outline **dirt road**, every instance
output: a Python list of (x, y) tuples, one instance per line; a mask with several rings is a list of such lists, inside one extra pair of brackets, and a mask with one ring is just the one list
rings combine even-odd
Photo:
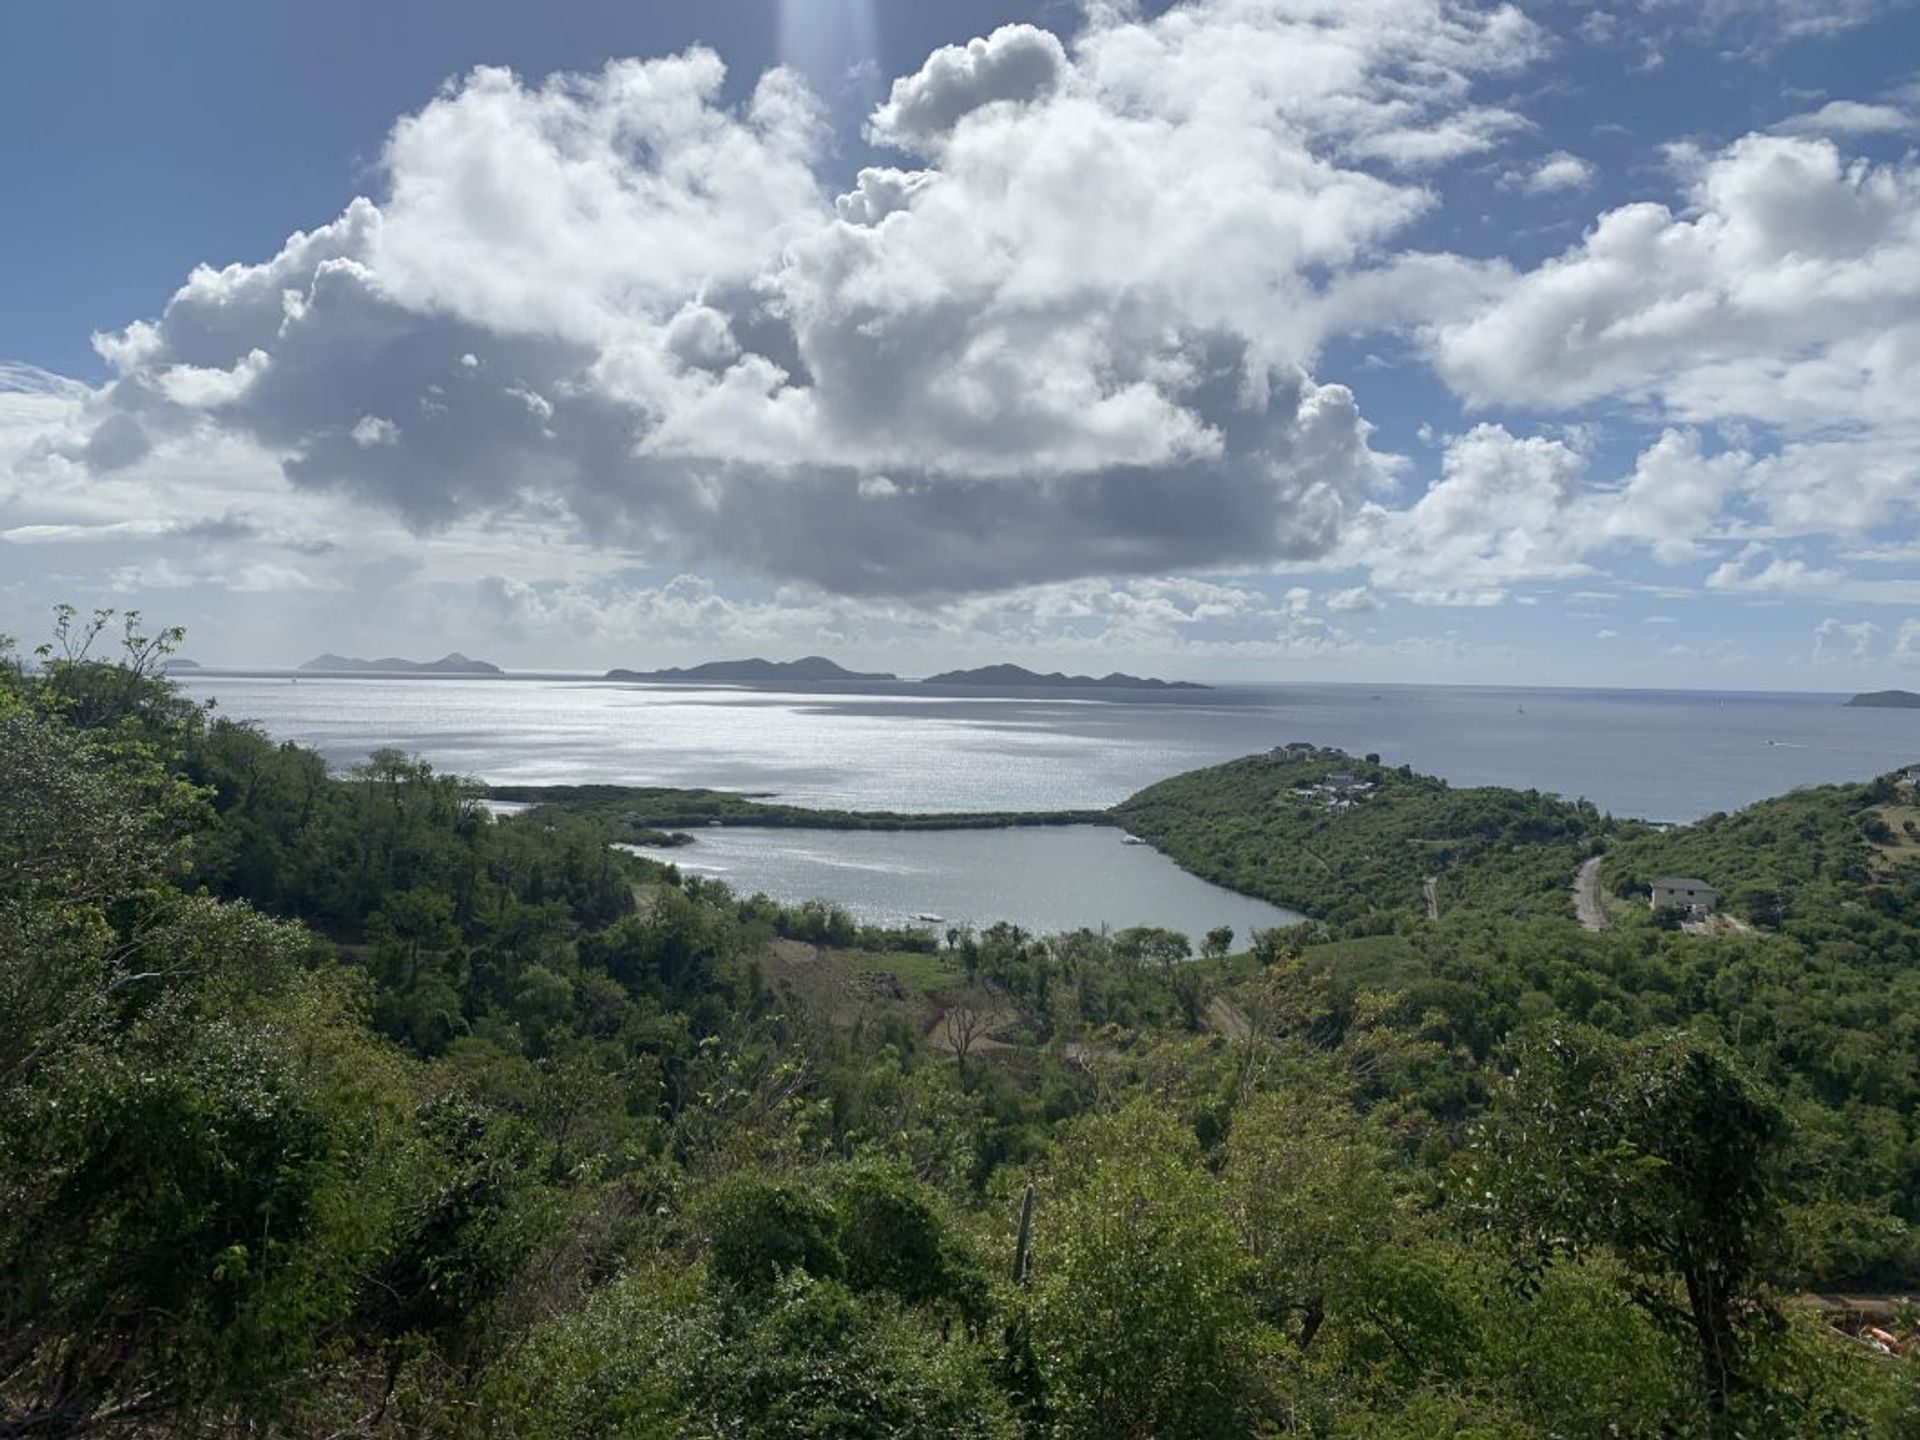
[(1598, 932), (1608, 929), (1608, 921), (1602, 900), (1600, 885), (1601, 856), (1594, 856), (1579, 867), (1572, 887), (1577, 918), (1582, 927), (1589, 931)]

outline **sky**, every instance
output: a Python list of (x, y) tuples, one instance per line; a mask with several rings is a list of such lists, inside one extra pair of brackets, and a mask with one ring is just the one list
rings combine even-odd
[(1231, 681), (1336, 680), (1834, 690), (1920, 684), (1920, 6), (1905, 0), (1186, 0), (579, 0), (537, 8), (494, 0), (344, 0), (321, 11), (227, 0), (76, 0), (1, 7), (0, 340), (0, 632), (38, 640), (56, 601), (130, 609), (189, 630), (185, 653), (208, 665), (294, 665), (316, 653), (483, 656), (510, 668), (568, 670), (814, 653), (907, 674), (995, 661)]

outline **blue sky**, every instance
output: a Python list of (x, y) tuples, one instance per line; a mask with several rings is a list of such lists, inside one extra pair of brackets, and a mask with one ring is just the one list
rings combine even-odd
[(817, 650), (906, 672), (992, 658), (1194, 675), (1844, 689), (1920, 679), (1920, 8), (1891, 0), (1647, 0), (1498, 7), (1425, 0), (1197, 0), (1178, 6), (813, 1), (292, 7), (81, 2), (0, 12), (0, 119), (20, 138), (0, 164), (0, 629), (32, 636), (55, 599), (130, 605), (186, 625), (207, 662), (291, 663), (316, 650), (480, 652), (511, 666), (594, 666)]
[[(8, 357), (97, 382), (108, 377), (89, 336), (153, 312), (196, 264), (256, 260), (274, 252), (291, 231), (323, 222), (369, 185), (392, 122), (477, 65), (505, 64), (531, 77), (599, 68), (611, 56), (671, 54), (698, 43), (715, 47), (731, 66), (730, 95), (737, 99), (765, 69), (783, 63), (805, 63), (825, 88), (844, 84), (853, 32), (833, 0), (784, 8), (820, 12), (820, 23), (800, 30), (794, 56), (784, 55), (781, 0), (577, 0), (547, 8), (489, 0), (352, 0), (329, 6), (325, 24), (299, 7), (205, 0), (82, 0), (72, 4), (20, 4), (0, 10), (0, 110), (12, 134), (33, 137), (4, 159), (9, 221), (1, 241), (0, 308)], [(1066, 5), (960, 2), (874, 6), (875, 75), (915, 69), (933, 47), (1011, 22), (1073, 17)], [(866, 153), (855, 114), (842, 142), (856, 162)]]

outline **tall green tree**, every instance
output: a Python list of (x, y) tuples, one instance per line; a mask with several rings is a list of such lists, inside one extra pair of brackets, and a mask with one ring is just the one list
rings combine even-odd
[(1151, 1105), (1137, 1103), (1113, 1115), (1088, 1118), (1073, 1129), (1034, 1204), (1029, 1336), (1050, 1432), (1061, 1437), (1143, 1440), (1158, 1436), (1222, 1437), (1247, 1435), (1257, 1413), (1260, 1336), (1246, 1290), (1247, 1259), (1211, 1177), (1199, 1166), (1192, 1133)]
[(1747, 1341), (1776, 1318), (1765, 1283), (1776, 1252), (1781, 1209), (1779, 1162), (1787, 1126), (1781, 1109), (1718, 1043), (1681, 1032), (1628, 1043), (1579, 1027), (1555, 1027), (1514, 1047), (1508, 1080), (1498, 1090), (1485, 1139), (1482, 1193), (1494, 1218), (1522, 1243), (1522, 1255), (1535, 1263), (1596, 1248), (1612, 1252), (1627, 1269), (1636, 1299), (1658, 1323), (1692, 1347), (1704, 1409), (1715, 1432), (1731, 1433), (1730, 1408), (1744, 1382)]

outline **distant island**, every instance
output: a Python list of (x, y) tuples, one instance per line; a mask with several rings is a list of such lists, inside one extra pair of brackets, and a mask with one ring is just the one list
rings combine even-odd
[(702, 682), (752, 684), (858, 682), (893, 681), (898, 678), (890, 673), (851, 671), (824, 657), (808, 656), (788, 662), (771, 661), (758, 657), (740, 660), (709, 662), (691, 667), (641, 671), (614, 669), (607, 672), (605, 679), (621, 682)]
[(301, 665), (299, 669), (304, 672), (439, 675), (501, 675), (501, 668), (486, 661), (470, 659), (455, 651), (436, 661), (419, 661), (390, 657), (369, 660), (332, 654), (323, 654)]
[(1873, 708), (1920, 709), (1920, 694), (1905, 690), (1892, 689), (1856, 694), (1846, 702), (1847, 707)]
[(164, 661), (161, 666), (162, 673), (172, 673), (178, 671), (196, 670), (202, 668), (200, 662), (184, 657), (171, 657)]
[(1213, 687), (1193, 682), (1161, 680), (1114, 672), (1102, 677), (1063, 674), (1058, 672), (1042, 674), (1011, 664), (997, 664), (974, 669), (950, 671), (925, 678), (924, 684), (1008, 688), (1088, 688), (1166, 690), (1205, 690)]

